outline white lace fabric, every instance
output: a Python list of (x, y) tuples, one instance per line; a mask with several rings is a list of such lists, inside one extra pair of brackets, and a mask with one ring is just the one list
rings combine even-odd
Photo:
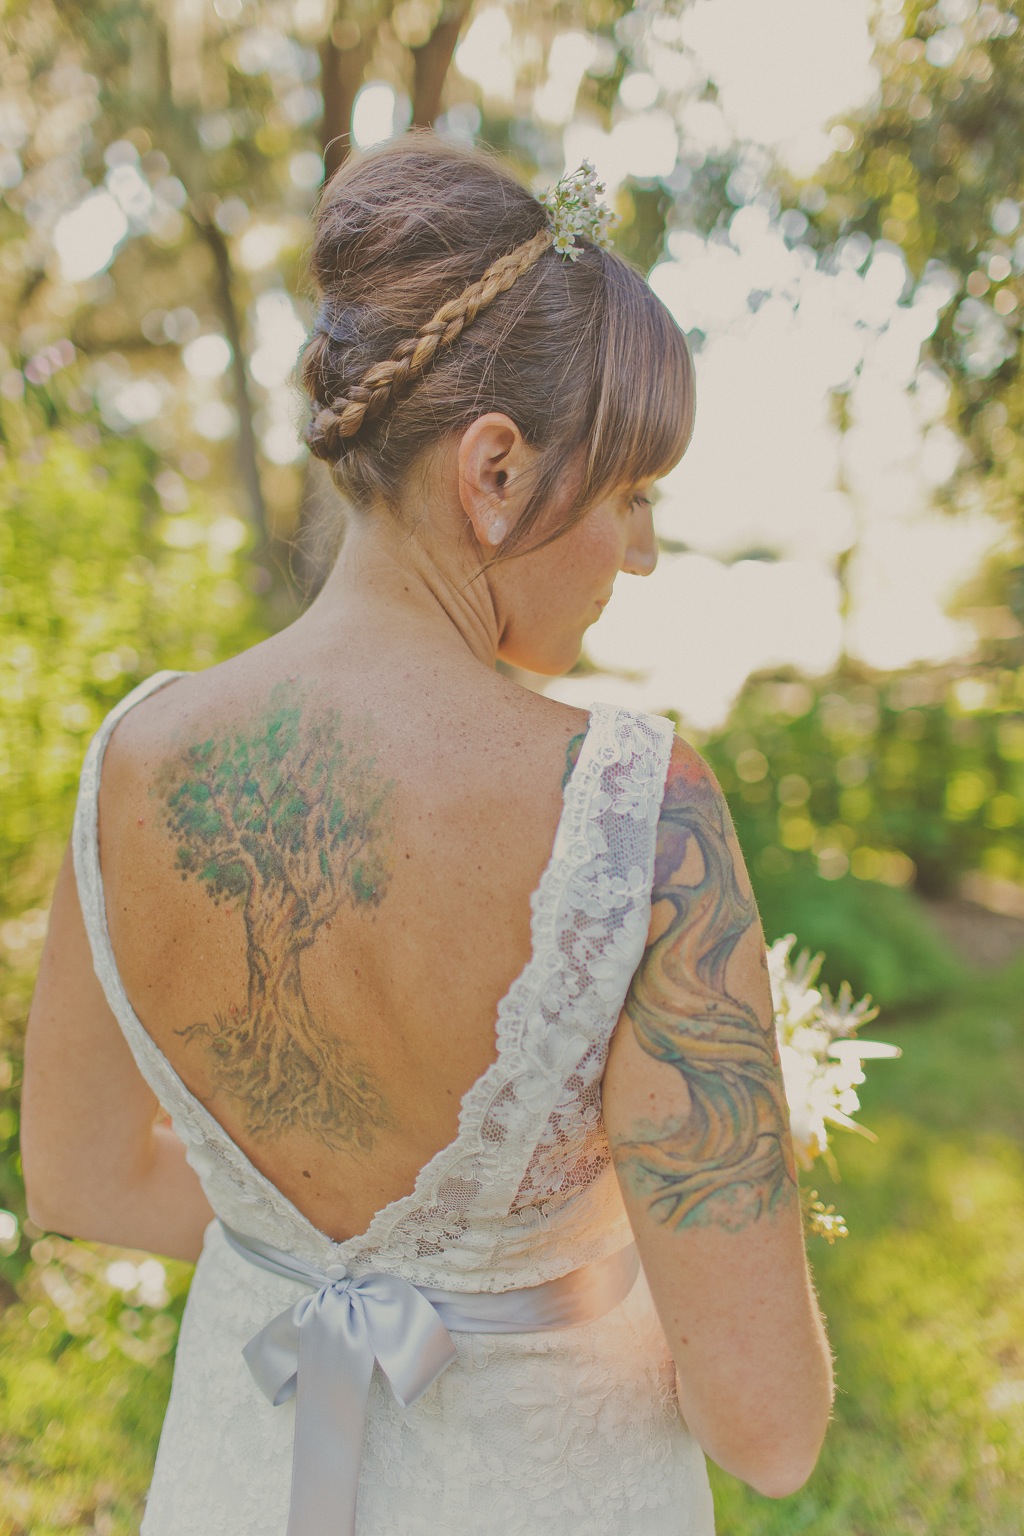
[[(98, 784), (106, 741), (126, 709), (184, 673), (162, 671), (141, 684), (108, 714), (85, 755), (73, 832), (74, 865), (95, 970), (141, 1072), (170, 1116), (213, 1209), (227, 1224), (323, 1268), (343, 1263), (355, 1276), (375, 1268), (444, 1290), (497, 1291), (538, 1284), (622, 1248), (632, 1239), (601, 1118), (600, 1084), (610, 1040), (649, 929), (654, 842), (674, 728), (666, 719), (597, 703), (568, 785), (551, 857), (531, 900), (532, 956), (498, 1007), (495, 1060), (462, 1098), (456, 1138), (422, 1168), (412, 1192), (379, 1210), (364, 1233), (337, 1244), (320, 1231), (261, 1173), (185, 1085), (137, 1019), (120, 980), (107, 929), (97, 834)], [(400, 1409), (378, 1371), (373, 1378), (358, 1501), (358, 1536), (478, 1536), (550, 1536), (712, 1536), (713, 1520), (704, 1457), (679, 1416), (671, 1356), (642, 1274), (628, 1298), (606, 1317), (550, 1333), (453, 1336), (459, 1358), (410, 1409)], [(257, 1269), (231, 1250), (212, 1222), (192, 1283), (178, 1346), (173, 1385), (142, 1530), (148, 1536), (285, 1536), (294, 1405), (269, 1406), (240, 1355), (251, 1335), (302, 1292), (296, 1283)]]

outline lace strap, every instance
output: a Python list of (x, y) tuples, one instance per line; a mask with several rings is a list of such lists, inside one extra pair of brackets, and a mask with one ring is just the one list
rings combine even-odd
[(593, 707), (598, 729), (589, 782), (577, 808), (579, 845), (568, 862), (566, 887), (561, 897), (556, 927), (562, 957), (575, 970), (580, 997), (590, 996), (597, 1008), (588, 1036), (606, 1049), (647, 936), (655, 863), (656, 838), (675, 729), (670, 718), (605, 703)]
[(181, 671), (162, 670), (136, 686), (107, 713), (90, 742), (82, 767), (72, 831), (72, 852), (81, 909), (97, 975), (114, 1010), (122, 1021), (128, 1000), (118, 974), (112, 950), (106, 916), (101, 874), (99, 840), (99, 787), (102, 762), (109, 739), (116, 725), (129, 709), (153, 692), (185, 674)]
[[(536, 961), (530, 976), (533, 984), (522, 1000), (517, 1049), (506, 1052), (506, 1084), (493, 1109), (502, 1111), (505, 1166), (518, 1180), (512, 1208), (521, 1209), (559, 1192), (562, 1198), (589, 1181), (606, 1159), (599, 1123), (599, 1083), (613, 1033), (649, 929), (657, 828), (674, 732), (673, 722), (604, 703), (594, 705), (588, 759), (581, 758), (578, 791), (569, 805), (555, 866), (556, 879), (543, 890)], [(479, 1123), (483, 1141), (498, 1140), (494, 1110)], [(515, 1111), (504, 1090), (508, 1085), (519, 1107)]]

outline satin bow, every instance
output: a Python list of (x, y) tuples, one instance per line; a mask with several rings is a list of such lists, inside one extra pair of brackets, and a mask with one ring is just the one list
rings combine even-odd
[(449, 1331), (488, 1332), (528, 1332), (566, 1327), (605, 1314), (625, 1298), (640, 1271), (636, 1244), (540, 1285), (502, 1292), (459, 1293), (418, 1286), (393, 1273), (371, 1272), (353, 1278), (342, 1265), (321, 1271), (254, 1237), (241, 1234), (219, 1222), (228, 1244), (243, 1257), (274, 1273), (306, 1283), (315, 1289), (279, 1314), (244, 1346), (242, 1353), (260, 1389), (275, 1407), (296, 1396), (290, 1511), (286, 1536), (355, 1536), (355, 1511), (369, 1387), (376, 1360), (403, 1408), (415, 1402), (457, 1356)]
[(276, 1271), (318, 1285), (318, 1289), (279, 1314), (245, 1345), (242, 1353), (259, 1387), (274, 1407), (297, 1396), (288, 1536), (326, 1536), (327, 1531), (354, 1532), (356, 1495), (365, 1428), (366, 1407), (374, 1362), (378, 1362), (403, 1408), (416, 1401), (456, 1356), (455, 1346), (437, 1311), (412, 1284), (396, 1274), (372, 1272), (353, 1279), (342, 1266), (321, 1272), (248, 1236), (243, 1241), (225, 1225), (228, 1242), (250, 1259), (255, 1249), (268, 1268), (270, 1255)]

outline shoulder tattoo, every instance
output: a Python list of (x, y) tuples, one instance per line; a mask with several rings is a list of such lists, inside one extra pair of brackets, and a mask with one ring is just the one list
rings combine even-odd
[(752, 893), (740, 890), (732, 850), (736, 835), (720, 789), (702, 760), (673, 753), (658, 830), (652, 903), (667, 906), (667, 925), (646, 949), (624, 1005), (642, 1050), (681, 1074), (689, 1094), (687, 1112), (662, 1123), (635, 1123), (632, 1136), (613, 1147), (616, 1165), (657, 1221), (677, 1228), (706, 1223), (737, 1230), (796, 1195), (796, 1175), (773, 1016), (763, 1021), (748, 1003), (731, 995), (725, 982), (729, 957), (743, 936), (755, 928), (764, 954), (760, 920)]
[(566, 787), (577, 763), (580, 752), (587, 733), (583, 731), (573, 736), (567, 744), (565, 762), (565, 768), (562, 783), (562, 789)]

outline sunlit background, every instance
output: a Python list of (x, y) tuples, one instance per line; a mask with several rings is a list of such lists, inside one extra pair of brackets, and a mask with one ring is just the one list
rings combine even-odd
[[(567, 170), (591, 158), (612, 202), (629, 181), (670, 187), (677, 221), (650, 272), (651, 285), (699, 347), (698, 428), (686, 460), (660, 485), (657, 521), (669, 551), (642, 592), (626, 579), (587, 647), (592, 662), (626, 676), (599, 685), (602, 695), (649, 709), (674, 708), (700, 729), (720, 725), (750, 673), (784, 663), (820, 675), (846, 655), (880, 669), (972, 656), (977, 637), (969, 622), (946, 613), (950, 594), (1007, 538), (1005, 524), (979, 506), (950, 519), (935, 500), (962, 460), (962, 445), (947, 423), (949, 387), (921, 348), (959, 292), (959, 276), (934, 259), (915, 276), (899, 243), (854, 231), (823, 258), (803, 238), (809, 221), (798, 205), (779, 212), (768, 182), (777, 161), (803, 179), (854, 141), (842, 118), (878, 104), (881, 85), (870, 29), (872, 0), (699, 0), (682, 10), (644, 6), (610, 125), (578, 102), (584, 76), (615, 70), (619, 52), (605, 36), (569, 27), (553, 30), (529, 102), (532, 121)], [(274, 466), (302, 460), (290, 374), (310, 317), (279, 281), (279, 257), (303, 238), (300, 206), (321, 180), (322, 160), (312, 149), (297, 149), (286, 162), (297, 211), (261, 217), (240, 194), (219, 200), (215, 223), (234, 242), (233, 261), (255, 281), (248, 320), (248, 371), (257, 392), (259, 451)], [(105, 293), (103, 280), (125, 243), (143, 236), (171, 248), (181, 238), (186, 190), (158, 147), (143, 153), (126, 137), (105, 146), (103, 184), (38, 208), (33, 232), (52, 246), (57, 312)], [(222, 332), (184, 303), (140, 316), (145, 338), (178, 345), (185, 378), (114, 356), (96, 370), (101, 410), (113, 429), (148, 424), (157, 443), (180, 431), (182, 413), (200, 442), (232, 439), (238, 419), (224, 388), (233, 348)], [(235, 37), (232, 62), (243, 75), (272, 77), (281, 119), (298, 129), (319, 116), (318, 63), (308, 40), (323, 23), (322, 7), (309, 1), (273, 12), (291, 20), (291, 34), (268, 24)], [(476, 8), (454, 51), (452, 67), (490, 111), (523, 107), (522, 66), (539, 41), (517, 31), (514, 5)], [(353, 100), (351, 139), (363, 147), (398, 133), (410, 123), (410, 98), (391, 82), (368, 77)], [(725, 193), (734, 208), (708, 235), (686, 226), (688, 187), (711, 156), (735, 156)], [(965, 44), (956, 22), (976, 12), (968, 0), (946, 0), (937, 8), (950, 23), (929, 38), (929, 57), (948, 68)], [(1002, 360), (1006, 336), (979, 313), (975, 372), (982, 377)], [(438, 130), (469, 141), (480, 126), (481, 109), (465, 103), (445, 113)], [(211, 113), (198, 126), (203, 146), (222, 148), (236, 135), (229, 114)], [(594, 696), (591, 678), (569, 679), (548, 691), (575, 704)], [(1021, 210), (1008, 196), (992, 211), (999, 235), (1014, 234)], [(242, 5), (222, 0), (213, 9), (224, 22), (241, 16)], [(8, 143), (18, 141), (17, 108), (8, 108)], [(902, 6), (885, 2), (881, 15), (902, 19)], [(845, 421), (833, 409), (837, 392), (845, 399)], [(535, 176), (537, 191), (557, 177)]]
[[(671, 233), (649, 280), (687, 334), (699, 333), (698, 424), (690, 452), (660, 488), (657, 528), (688, 551), (664, 555), (654, 580), (624, 582), (587, 647), (597, 665), (643, 675), (600, 691), (619, 702), (660, 710), (674, 707), (702, 728), (720, 725), (750, 672), (788, 662), (813, 674), (830, 671), (844, 652), (883, 669), (971, 654), (976, 636), (968, 624), (947, 617), (945, 602), (957, 584), (1006, 533), (1000, 522), (981, 512), (952, 521), (934, 509), (934, 488), (948, 479), (960, 459), (960, 444), (943, 421), (949, 394), (940, 375), (921, 363), (921, 346), (957, 293), (957, 278), (935, 262), (915, 282), (899, 245), (854, 234), (826, 268), (800, 240), (808, 222), (797, 209), (775, 217), (763, 194), (769, 151), (804, 176), (852, 138), (836, 117), (871, 104), (881, 89), (863, 0), (793, 0), (757, 7), (744, 0), (701, 0), (677, 17), (657, 16), (618, 92), (625, 110), (611, 129), (574, 111), (581, 75), (597, 61), (598, 46), (582, 34), (560, 38), (534, 102), (539, 118), (561, 126), (566, 167), (590, 157), (611, 194), (628, 178), (668, 178), (683, 204), (691, 170), (740, 141), (744, 146), (727, 191), (737, 210), (708, 238), (685, 228)], [(454, 62), (488, 94), (508, 91), (508, 16), (497, 6), (478, 14)], [(575, 704), (587, 701), (596, 686), (588, 675), (547, 690)], [(848, 391), (850, 427), (842, 433), (830, 408), (832, 390)], [(847, 603), (836, 577), (836, 556), (856, 548), (846, 572)], [(395, 112), (386, 88), (377, 87), (376, 111)], [(717, 87), (717, 102), (693, 98), (708, 79)]]
[(159, 0), (133, 9), (116, 0), (5, 0), (0, 38), (0, 856), (7, 876), (0, 892), (0, 1536), (127, 1536), (138, 1528), (189, 1273), (187, 1267), (64, 1240), (26, 1221), (16, 1138), (24, 1019), (86, 743), (107, 708), (159, 667), (205, 668), (291, 621), (323, 577), (343, 507), (299, 437), (305, 406), (290, 378), (312, 318), (306, 269), (311, 207), (344, 155), (424, 124), (459, 143), (493, 145), (536, 193), (591, 159), (619, 221), (613, 237), (687, 333), (697, 368), (697, 427), (686, 457), (654, 490), (661, 560), (652, 578), (623, 577), (571, 676), (523, 680), (575, 705), (601, 698), (671, 715), (712, 765), (728, 798), (769, 941), (790, 932), (825, 957), (825, 983), (871, 993), (905, 1055), (868, 1075), (862, 1118), (882, 1139), (842, 1148), (839, 1203), (854, 1237), (813, 1258), (841, 1369), (836, 1424), (808, 1489), (771, 1505), (715, 1474), (720, 1535), (1017, 1536), (1024, 1497), (1024, 1102), (1024, 372), (1024, 27), (1013, 0)]

